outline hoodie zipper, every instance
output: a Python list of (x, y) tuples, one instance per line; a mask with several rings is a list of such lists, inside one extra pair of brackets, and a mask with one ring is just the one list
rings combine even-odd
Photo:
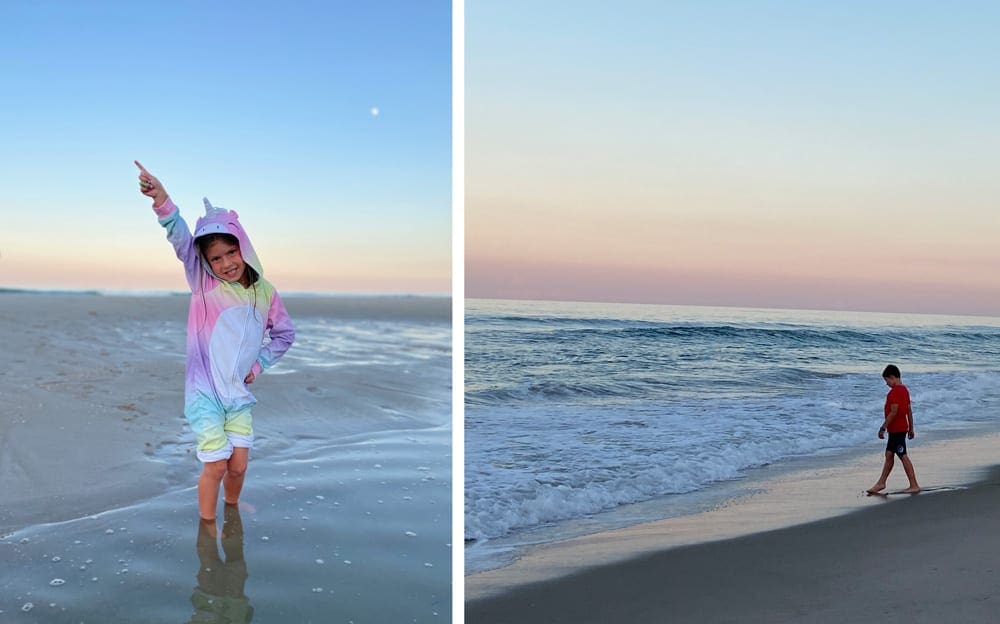
[(246, 302), (248, 306), (248, 311), (244, 321), (244, 327), (241, 336), (239, 347), (236, 353), (236, 360), (232, 367), (234, 374), (234, 384), (245, 383), (246, 373), (242, 379), (239, 378), (240, 371), (238, 369), (243, 351), (246, 344), (249, 325), (250, 321), (254, 314), (255, 308), (250, 304), (249, 295), (244, 287), (244, 294), (247, 295)]

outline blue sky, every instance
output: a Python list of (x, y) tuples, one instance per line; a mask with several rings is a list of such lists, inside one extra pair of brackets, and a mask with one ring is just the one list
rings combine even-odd
[(989, 2), (865, 1), (817, 2), (755, 1), (512, 1), (471, 3), (466, 7), (465, 162), (465, 284), (467, 296), (1000, 315), (1000, 255), (997, 251), (1000, 139), (1000, 4)]
[(0, 234), (0, 287), (184, 290), (182, 275), (145, 198), (137, 193), (135, 158), (163, 182), (190, 222), (199, 215), (201, 196), (239, 212), (272, 281), (287, 291), (383, 293), (448, 293), (451, 286), (451, 9), (449, 1), (397, 2), (4, 2), (0, 7), (0, 114), (4, 149), (0, 153), (0, 201), (5, 219)]

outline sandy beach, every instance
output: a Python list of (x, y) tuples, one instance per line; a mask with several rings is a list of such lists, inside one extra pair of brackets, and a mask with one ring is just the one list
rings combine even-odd
[[(143, 297), (0, 293), (0, 323), (9, 360), (0, 388), (0, 620), (15, 614), (25, 622), (137, 622), (186, 621), (199, 613), (207, 587), (233, 587), (234, 580), (213, 581), (202, 572), (213, 565), (210, 544), (248, 573), (235, 581), (260, 621), (363, 621), (380, 614), (390, 620), (447, 622), (450, 613), (451, 551), (450, 458), (451, 404), (450, 299), (411, 297), (286, 297), (286, 305), (297, 326), (297, 343), (284, 359), (255, 382), (255, 444), (235, 532), (223, 530), (217, 542), (199, 533), (194, 487), (200, 468), (182, 413), (186, 296)], [(393, 600), (384, 599), (391, 584)]]
[(560, 622), (793, 622), (830, 623), (884, 621), (901, 622), (994, 622), (1000, 593), (995, 577), (1000, 546), (992, 521), (1000, 514), (1000, 468), (976, 470), (974, 462), (988, 456), (997, 441), (994, 435), (980, 440), (961, 439), (946, 441), (920, 451), (926, 491), (919, 495), (864, 496), (856, 486), (872, 472), (870, 457), (844, 467), (793, 472), (762, 484), (761, 492), (711, 512), (586, 536), (532, 551), (511, 566), (466, 577), (467, 623)]

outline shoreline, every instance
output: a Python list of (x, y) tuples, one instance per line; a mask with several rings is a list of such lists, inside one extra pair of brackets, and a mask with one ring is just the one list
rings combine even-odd
[(803, 621), (821, 624), (868, 622), (885, 618), (906, 622), (993, 621), (995, 614), (996, 583), (994, 574), (1000, 543), (988, 520), (1000, 513), (1000, 465), (984, 479), (966, 489), (903, 498), (897, 503), (876, 506), (846, 515), (746, 536), (671, 549), (580, 572), (563, 578), (530, 584), (504, 595), (466, 602), (466, 621), (471, 623), (512, 622), (737, 622), (741, 623)]
[[(516, 547), (516, 555), (509, 564), (467, 574), (465, 578), (466, 604), (502, 602), (530, 593), (535, 586), (557, 583), (611, 566), (622, 566), (653, 553), (665, 554), (681, 548), (698, 547), (727, 540), (749, 538), (777, 530), (789, 530), (813, 522), (836, 521), (879, 507), (893, 506), (902, 501), (900, 496), (865, 496), (863, 490), (873, 483), (881, 466), (881, 447), (877, 452), (868, 449), (824, 458), (796, 458), (784, 467), (757, 469), (750, 477), (730, 484), (730, 493), (739, 492), (707, 510), (564, 538), (558, 541)], [(931, 498), (950, 493), (936, 488), (963, 488), (980, 481), (992, 465), (980, 459), (990, 457), (1000, 439), (1000, 434), (979, 432), (973, 437), (959, 437), (937, 432), (921, 436), (924, 441), (911, 449), (919, 480), (927, 492), (912, 498)], [(905, 488), (905, 477), (898, 463), (889, 480), (891, 492)]]
[(0, 383), (0, 568), (0, 615), (53, 624), (212, 621), (224, 610), (235, 619), (274, 622), (320, 622), (335, 613), (345, 620), (434, 622), (449, 612), (452, 599), (451, 468), (451, 328), (448, 301), (290, 299), (285, 302), (297, 326), (297, 343), (274, 369), (267, 371), (252, 385), (259, 402), (253, 408), (254, 447), (237, 514), (230, 507), (218, 512), (216, 540), (198, 519), (196, 485), (201, 466), (196, 457), (194, 436), (183, 415), (187, 297), (117, 297), (77, 295), (3, 295), (0, 307), (0, 326), (11, 360)]
[[(303, 317), (321, 315), (344, 319), (367, 320), (450, 321), (452, 316), (452, 297), (443, 295), (378, 295), (337, 295), (302, 293), (280, 294), (283, 302)], [(180, 313), (179, 322), (186, 322), (187, 309), (191, 294), (187, 292), (127, 292), (108, 294), (94, 290), (80, 291), (55, 290), (51, 291), (10, 289), (0, 288), (0, 299), (5, 305), (21, 309), (39, 301), (56, 302), (67, 307), (88, 305), (98, 310), (106, 311), (116, 306), (129, 303), (146, 306), (146, 311), (152, 314), (157, 307), (169, 313), (172, 320)]]
[[(255, 461), (238, 507), (221, 508), (215, 525), (221, 540), (205, 539), (192, 484), (140, 502), (67, 521), (28, 526), (0, 539), (0, 613), (53, 624), (215, 621), (243, 621), (252, 608), (257, 622), (325, 622), (335, 612), (346, 621), (435, 622), (450, 610), (451, 587), (449, 426), (421, 430), (389, 432), (339, 441), (314, 441), (307, 452), (264, 456)], [(238, 548), (225, 532), (234, 516), (239, 519)], [(234, 617), (209, 618), (213, 601)]]
[[(0, 309), (0, 335), (10, 355), (8, 371), (0, 382), (0, 456), (0, 534), (41, 523), (61, 522), (128, 506), (195, 483), (199, 469), (183, 414), (185, 330), (189, 297), (123, 296), (3, 293)], [(414, 367), (395, 354), (414, 348), (407, 332), (450, 327), (451, 299), (314, 297), (290, 298), (285, 303), (295, 321), (300, 321), (299, 344), (275, 370), (262, 375), (254, 390), (261, 400), (254, 412), (261, 453), (281, 450), (295, 439), (321, 435), (333, 440), (354, 435), (396, 429), (420, 429), (450, 418), (450, 375), (443, 372), (452, 360), (443, 345), (425, 347), (433, 359)], [(331, 347), (333, 339), (363, 346), (360, 357)], [(368, 327), (371, 320), (375, 331), (350, 334), (351, 328)]]

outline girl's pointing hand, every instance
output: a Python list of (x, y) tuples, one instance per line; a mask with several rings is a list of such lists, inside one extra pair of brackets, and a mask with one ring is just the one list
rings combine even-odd
[(144, 195), (154, 200), (154, 207), (158, 207), (164, 203), (168, 197), (164, 187), (156, 177), (151, 174), (136, 160), (134, 162), (140, 171), (139, 176), (140, 192)]

